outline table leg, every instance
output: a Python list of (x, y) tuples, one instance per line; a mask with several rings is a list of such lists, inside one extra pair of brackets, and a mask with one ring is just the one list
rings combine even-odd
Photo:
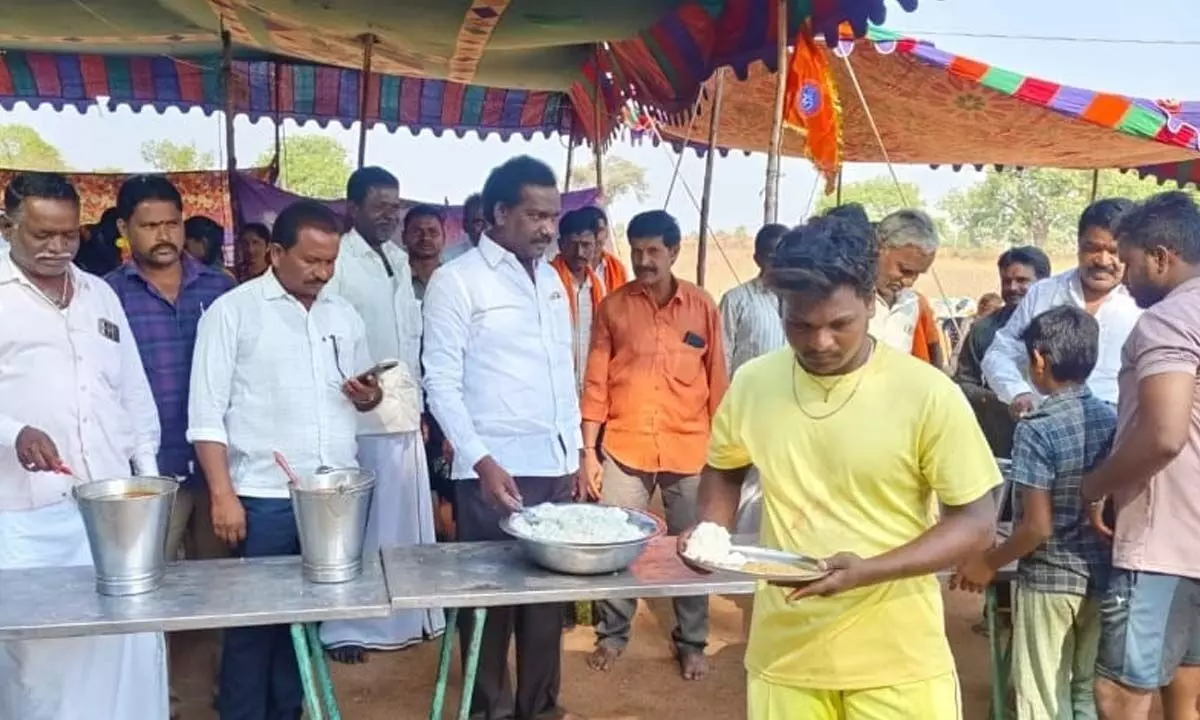
[(478, 668), (483, 632), (488, 612), (487, 608), (474, 608), (473, 613), (472, 632), (465, 667), (462, 694), (458, 716), (458, 720), (469, 720), (470, 707)]
[(294, 623), (290, 625), (290, 630), (304, 695), (308, 720), (324, 720), (324, 714), (314, 686), (313, 669), (311, 652), (303, 623)]
[(311, 655), (316, 671), (316, 676), (329, 720), (341, 720), (340, 712), (338, 706), (324, 649), (319, 637), (318, 624), (306, 624), (306, 631)]
[(454, 637), (457, 625), (458, 608), (449, 608), (446, 613), (446, 624), (443, 636), (435, 687), (430, 713), (430, 720), (441, 720), (444, 706)]
[(994, 585), (988, 587), (985, 594), (985, 615), (988, 633), (989, 652), (990, 658), (991, 720), (1005, 720), (1005, 710), (1007, 690), (1007, 673), (1003, 672), (1002, 665), (1003, 661), (999, 647), (997, 615), (996, 589)]

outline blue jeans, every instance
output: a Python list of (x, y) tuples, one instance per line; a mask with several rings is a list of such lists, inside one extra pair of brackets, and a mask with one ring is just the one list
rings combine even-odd
[[(289, 629), (286, 625), (228, 629), (225, 633), (220, 675), (219, 712), (220, 720), (299, 720), (302, 712), (303, 694)], [(246, 537), (234, 551), (238, 557), (258, 557), (300, 554), (299, 538), (290, 500), (240, 497), (246, 516)]]

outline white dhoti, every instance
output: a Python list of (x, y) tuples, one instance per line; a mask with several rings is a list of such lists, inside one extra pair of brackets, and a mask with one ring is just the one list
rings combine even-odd
[[(18, 720), (166, 720), (169, 715), (166, 656), (162, 633), (140, 634), (7, 642), (0, 643), (0, 718)], [(0, 569), (15, 569), (93, 565), (80, 512), (71, 500), (59, 504), (28, 511), (0, 511)]]
[[(382, 436), (361, 436), (358, 440), (358, 457), (360, 466), (375, 473), (376, 481), (364, 543), (364, 554), (376, 554), (381, 547), (398, 547), (436, 543), (432, 499), (423, 440), (419, 431)], [(440, 608), (397, 612), (384, 619), (325, 622), (320, 629), (321, 640), (326, 647), (356, 646), (379, 650), (395, 650), (435, 637), (444, 630), (444, 614)]]

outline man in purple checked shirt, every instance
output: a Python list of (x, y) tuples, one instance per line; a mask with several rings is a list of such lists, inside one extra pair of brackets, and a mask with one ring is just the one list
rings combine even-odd
[[(119, 189), (116, 205), (120, 232), (130, 243), (131, 261), (106, 276), (126, 312), (154, 396), (160, 419), (162, 436), (158, 459), (160, 473), (182, 480), (168, 530), (168, 559), (176, 559), (182, 546), (190, 559), (224, 556), (229, 551), (213, 534), (207, 490), (192, 447), (186, 439), (188, 395), (193, 352), (200, 316), (222, 294), (234, 286), (229, 276), (199, 263), (183, 252), (185, 242), (182, 198), (177, 188), (162, 175), (137, 175), (126, 180)], [(207, 705), (219, 655), (218, 635), (190, 633), (189, 643), (178, 637), (171, 643), (174, 667), (182, 667), (182, 657), (196, 651), (210, 656), (200, 667), (211, 668), (204, 697), (196, 699)], [(178, 702), (172, 683), (172, 706)]]

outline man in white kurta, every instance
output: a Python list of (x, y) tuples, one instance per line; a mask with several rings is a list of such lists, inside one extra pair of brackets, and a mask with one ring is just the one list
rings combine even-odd
[[(70, 266), (79, 244), (79, 199), (73, 187), (60, 175), (28, 172), (15, 178), (5, 196), (6, 212), (13, 221), (10, 250), (0, 255), (0, 569), (92, 565), (90, 549), (80, 513), (69, 493), (75, 480), (65, 470), (85, 480), (155, 473), (160, 430), (156, 408), (121, 302), (105, 282)], [(165, 654), (162, 633), (139, 634), (0, 643), (0, 718), (18, 720), (165, 720), (169, 714)]]
[[(360, 416), (358, 463), (375, 474), (376, 482), (363, 552), (376, 554), (380, 547), (404, 546), (436, 542), (432, 496), (421, 426), (420, 370), (421, 310), (412, 287), (412, 271), (405, 251), (391, 240), (397, 229), (402, 209), (397, 178), (379, 167), (365, 167), (355, 172), (348, 181), (347, 195), (354, 228), (343, 237), (333, 278), (326, 290), (347, 299), (363, 319), (372, 361), (398, 360), (400, 364), (380, 377), (385, 400), (375, 411)], [(365, 650), (396, 650), (442, 633), (445, 616), (438, 610), (401, 611), (385, 619), (329, 622), (322, 625), (321, 638), (335, 660), (354, 663), (366, 660)]]

